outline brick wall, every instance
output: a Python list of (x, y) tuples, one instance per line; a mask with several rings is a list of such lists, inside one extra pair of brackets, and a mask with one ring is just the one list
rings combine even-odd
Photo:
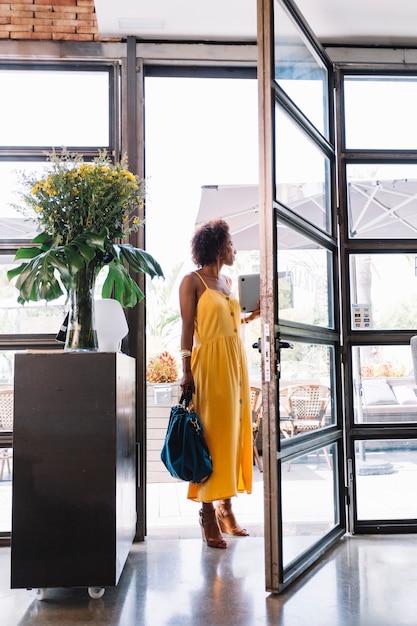
[(19, 2), (11, 2), (7, 0), (0, 0), (0, 39), (25, 40), (80, 41), (119, 41), (119, 39), (102, 38), (99, 36), (95, 11), (94, 0), (19, 0)]

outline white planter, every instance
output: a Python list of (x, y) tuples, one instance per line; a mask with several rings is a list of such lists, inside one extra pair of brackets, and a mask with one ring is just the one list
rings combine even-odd
[[(172, 477), (171, 477), (160, 459), (160, 452), (162, 448), (169, 420), (171, 407), (178, 403), (181, 390), (178, 383), (171, 384), (171, 402), (160, 404), (155, 401), (155, 384), (147, 383), (147, 481), (150, 483), (159, 483), (180, 482)], [(167, 388), (169, 384), (160, 384), (160, 387)], [(162, 396), (158, 392), (158, 401)]]
[(164, 405), (172, 403), (172, 383), (162, 383), (153, 385), (154, 393), (154, 400), (156, 405)]

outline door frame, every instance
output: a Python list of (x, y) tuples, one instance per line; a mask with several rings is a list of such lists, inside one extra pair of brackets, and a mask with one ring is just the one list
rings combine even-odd
[[(263, 454), (264, 458), (265, 519), (265, 569), (267, 590), (276, 593), (283, 591), (335, 544), (346, 532), (345, 515), (346, 489), (344, 474), (344, 455), (342, 393), (337, 393), (333, 400), (337, 418), (335, 424), (322, 432), (284, 446), (280, 443), (279, 414), (280, 340), (289, 341), (295, 338), (309, 340), (316, 339), (322, 343), (332, 344), (335, 349), (335, 388), (341, 390), (341, 349), (338, 316), (338, 241), (335, 235), (328, 237), (322, 233), (315, 233), (333, 252), (333, 284), (328, 288), (333, 289), (333, 308), (335, 324), (333, 331), (326, 329), (293, 324), (279, 323), (277, 301), (277, 216), (285, 218), (302, 228), (301, 222), (275, 200), (275, 156), (274, 149), (276, 104), (291, 114), (293, 119), (304, 124), (305, 118), (274, 80), (274, 5), (279, 4), (293, 22), (307, 45), (323, 62), (331, 76), (332, 64), (291, 0), (258, 0), (258, 55), (260, 154), (260, 205), (261, 273), (261, 309), (262, 329), (261, 333), (264, 418)], [(304, 452), (333, 443), (337, 451), (335, 504), (338, 509), (334, 527), (302, 555), (285, 568), (283, 562), (282, 506), (281, 495), (282, 464)], [(334, 145), (317, 132), (311, 123), (305, 126), (306, 133), (321, 146), (324, 154), (332, 154), (332, 234), (337, 232), (335, 165), (336, 157)], [(333, 107), (330, 95), (331, 83), (329, 78), (329, 108)], [(328, 117), (332, 121), (332, 110)]]

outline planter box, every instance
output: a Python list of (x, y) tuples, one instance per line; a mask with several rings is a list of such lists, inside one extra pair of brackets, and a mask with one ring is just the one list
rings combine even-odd
[(176, 383), (171, 384), (171, 399), (169, 400), (167, 394), (165, 403), (155, 402), (155, 385), (147, 382), (147, 483), (158, 483), (181, 482), (170, 476), (160, 459), (160, 454), (165, 437), (169, 419), (171, 407), (179, 402), (180, 392), (180, 386)]
[(11, 564), (11, 588), (85, 587), (103, 587), (117, 585), (136, 532), (135, 386), (135, 360), (125, 355), (116, 353), (62, 353), (16, 354), (15, 364), (14, 465)]

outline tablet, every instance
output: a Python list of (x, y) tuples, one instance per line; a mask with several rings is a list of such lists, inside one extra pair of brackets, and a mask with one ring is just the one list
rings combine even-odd
[(259, 309), (260, 291), (260, 274), (247, 274), (238, 276), (238, 281), (239, 299), (242, 312), (251, 312)]

